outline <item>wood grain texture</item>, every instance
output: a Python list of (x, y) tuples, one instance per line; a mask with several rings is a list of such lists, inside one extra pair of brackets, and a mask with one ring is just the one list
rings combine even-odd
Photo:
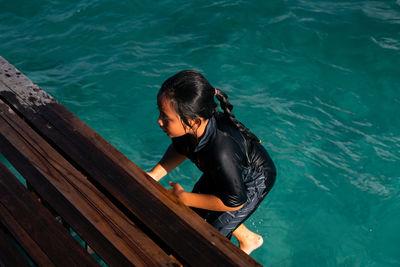
[[(75, 167), (100, 186), (110, 195), (114, 197), (124, 209), (128, 216), (135, 219), (162, 242), (181, 260), (190, 265), (199, 266), (215, 265), (217, 263), (233, 266), (260, 266), (257, 262), (243, 252), (188, 208), (183, 205), (173, 196), (159, 184), (145, 174), (143, 170), (131, 161), (57, 101), (45, 100), (50, 99), (42, 89), (32, 86), (25, 76), (0, 57), (0, 97), (26, 120), (29, 125), (42, 136)], [(29, 94), (29, 87), (35, 88), (35, 94)], [(6, 68), (8, 77), (4, 76)]]
[[(90, 239), (85, 239), (90, 231), (86, 228), (94, 229), (100, 232), (117, 251), (131, 263), (139, 266), (158, 265), (172, 265), (177, 264), (170, 258), (147, 236), (139, 229), (95, 187), (79, 172), (38, 135), (21, 119), (14, 112), (7, 110), (7, 106), (0, 100), (0, 138), (4, 138), (4, 149), (8, 148), (21, 153), (16, 160), (11, 158), (10, 162), (14, 163), (21, 172), (25, 172), (24, 176), (35, 188), (45, 200), (52, 193), (48, 190), (58, 191), (66, 201), (72, 204), (75, 211), (73, 215), (69, 209), (54, 208), (89, 244), (102, 258), (104, 243)], [(38, 181), (32, 180), (32, 168), (43, 177), (42, 182), (46, 181), (48, 185), (47, 189), (37, 188)], [(72, 218), (77, 212), (84, 217), (89, 225), (83, 226), (84, 228), (77, 227), (76, 221)], [(107, 263), (111, 260), (105, 255), (104, 259)], [(6, 157), (14, 153), (4, 152)], [(21, 165), (22, 161), (26, 163)]]
[(2, 225), (5, 226), (32, 260), (39, 265), (48, 266), (56, 265), (61, 266), (98, 266), (95, 260), (88, 254), (56, 219), (52, 216), (50, 212), (39, 203), (36, 200), (30, 192), (26, 190), (24, 186), (0, 163), (0, 220)]
[(2, 225), (0, 225), (0, 265), (1, 267), (10, 266), (15, 266), (24, 267), (31, 266), (20, 250), (16, 247), (15, 243), (12, 239), (5, 231), (5, 227)]

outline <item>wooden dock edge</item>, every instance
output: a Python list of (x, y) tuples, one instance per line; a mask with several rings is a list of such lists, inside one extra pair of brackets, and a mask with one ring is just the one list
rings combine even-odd
[(200, 218), (191, 210), (183, 205), (163, 187), (148, 176), (135, 164), (83, 122), (4, 59), (0, 56), (0, 99), (5, 103), (28, 124), (74, 167), (105, 190), (107, 194), (112, 195), (118, 203), (123, 206), (129, 218), (136, 220), (138, 225), (143, 225), (155, 236), (186, 264), (194, 266), (203, 266), (219, 264), (233, 266), (260, 266), (257, 262), (238, 248), (207, 223)]

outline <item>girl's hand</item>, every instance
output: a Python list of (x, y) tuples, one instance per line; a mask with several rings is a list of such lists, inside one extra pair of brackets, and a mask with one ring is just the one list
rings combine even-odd
[(186, 192), (182, 187), (181, 185), (170, 181), (169, 183), (172, 188), (167, 191), (169, 191), (175, 195), (180, 201), (184, 203), (183, 194), (185, 192)]

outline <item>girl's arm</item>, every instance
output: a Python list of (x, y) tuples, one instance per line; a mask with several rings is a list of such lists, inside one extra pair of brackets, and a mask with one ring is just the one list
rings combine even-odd
[(158, 164), (149, 172), (147, 172), (147, 174), (157, 181), (158, 181), (168, 173), (182, 163), (186, 158), (187, 157), (179, 153), (173, 148), (172, 144), (171, 144), (166, 151), (164, 155)]
[(173, 188), (169, 190), (176, 196), (186, 205), (190, 207), (200, 208), (202, 209), (218, 211), (234, 211), (242, 208), (244, 204), (237, 207), (230, 207), (225, 205), (221, 199), (214, 195), (204, 194), (193, 193), (187, 192), (178, 184), (171, 182), (169, 183)]

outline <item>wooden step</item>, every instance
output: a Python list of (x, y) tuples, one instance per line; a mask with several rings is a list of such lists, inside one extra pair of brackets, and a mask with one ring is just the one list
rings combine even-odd
[[(44, 206), (37, 202), (35, 198), (17, 179), (4, 165), (0, 163), (0, 223), (12, 236), (35, 264), (42, 266), (100, 266), (70, 234), (51, 214)], [(19, 252), (13, 248), (13, 254), (9, 255), (1, 253), (1, 261), (7, 262), (6, 266), (20, 266), (20, 264), (29, 264)], [(7, 247), (3, 244), (8, 239), (3, 229), (0, 234), (2, 247)], [(7, 251), (16, 246), (10, 245), (11, 241), (8, 241)], [(18, 257), (14, 254), (19, 254)]]
[[(98, 220), (84, 213), (86, 206), (66, 195), (65, 191), (69, 192), (73, 188), (76, 195), (83, 194), (86, 198), (86, 193), (80, 192), (87, 190), (96, 196), (95, 187), (118, 209), (159, 246), (173, 255), (182, 263), (194, 266), (205, 266), (219, 264), (234, 266), (259, 266), (259, 264), (218, 232), (190, 209), (182, 204), (169, 192), (87, 125), (6, 61), (0, 57), (0, 98), (3, 102), (3, 124), (7, 122), (0, 136), (1, 151), (33, 186), (41, 194), (48, 191), (47, 196), (43, 196), (50, 203), (59, 205), (58, 209), (73, 210), (79, 218), (75, 224), (79, 225)], [(92, 247), (100, 254), (100, 250), (108, 250), (109, 243), (105, 242), (104, 248)], [(70, 186), (58, 185), (61, 179), (67, 179)], [(67, 212), (62, 216), (69, 224), (72, 219)], [(83, 177), (78, 177), (78, 173), (92, 184), (81, 185)], [(95, 239), (101, 240), (101, 232), (97, 232)], [(22, 125), (16, 117), (20, 118), (27, 125)], [(112, 249), (109, 254), (119, 254)], [(13, 133), (7, 136), (8, 130)], [(75, 229), (81, 233), (86, 231)], [(93, 232), (100, 231), (97, 227)], [(58, 188), (56, 192), (51, 187)], [(83, 237), (86, 241), (89, 237)], [(30, 130), (26, 131), (28, 125)], [(103, 251), (103, 255), (108, 253)]]
[(146, 235), (116, 207), (112, 204), (110, 200), (93, 185), (87, 179), (82, 173), (77, 170), (61, 155), (56, 151), (41, 137), (34, 131), (4, 103), (0, 99), (0, 150), (33, 187), (52, 207), (89, 245), (105, 262), (112, 264), (131, 264), (143, 266), (173, 264), (174, 262)]

